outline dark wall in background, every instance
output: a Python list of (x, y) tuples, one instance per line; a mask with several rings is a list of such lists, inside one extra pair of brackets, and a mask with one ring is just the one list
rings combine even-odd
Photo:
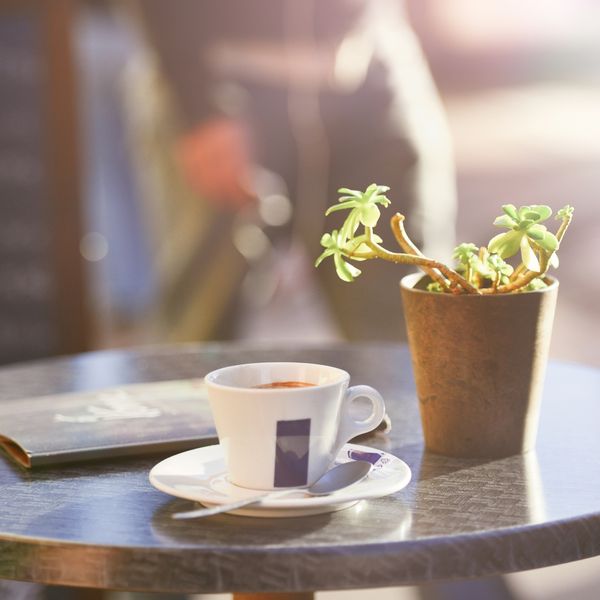
[(70, 46), (71, 1), (61, 0), (51, 2), (0, 1), (0, 364), (53, 355), (80, 351), (88, 348), (89, 326), (85, 306), (85, 285), (79, 248), (80, 232), (80, 208), (76, 102)]

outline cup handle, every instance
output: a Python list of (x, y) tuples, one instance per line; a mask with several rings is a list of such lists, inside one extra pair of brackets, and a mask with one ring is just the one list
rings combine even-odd
[[(345, 393), (341, 408), (341, 421), (335, 448), (336, 455), (343, 445), (355, 436), (369, 432), (376, 428), (385, 416), (385, 406), (383, 398), (379, 392), (370, 386), (364, 385), (359, 385), (348, 388)], [(350, 411), (351, 406), (355, 399), (360, 397), (365, 397), (371, 401), (372, 409), (371, 414), (364, 419), (360, 420), (356, 420), (351, 416)]]

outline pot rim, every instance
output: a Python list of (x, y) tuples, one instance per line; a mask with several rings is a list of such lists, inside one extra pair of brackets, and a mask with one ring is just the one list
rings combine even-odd
[(525, 292), (516, 293), (488, 294), (483, 295), (477, 294), (458, 294), (460, 295), (432, 292), (420, 289), (415, 289), (414, 286), (422, 279), (429, 276), (422, 272), (416, 272), (403, 276), (400, 281), (400, 288), (409, 292), (417, 294), (434, 295), (437, 297), (458, 298), (469, 298), (473, 299), (488, 298), (497, 298), (520, 297), (524, 294), (551, 293), (559, 287), (559, 280), (552, 276), (547, 275), (544, 279), (550, 283), (547, 287), (536, 290), (532, 290)]

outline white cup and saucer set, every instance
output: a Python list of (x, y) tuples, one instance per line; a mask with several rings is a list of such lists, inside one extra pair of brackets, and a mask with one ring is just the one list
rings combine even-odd
[[(373, 430), (385, 416), (384, 400), (374, 388), (362, 385), (349, 387), (350, 374), (335, 367), (310, 363), (264, 362), (229, 366), (209, 373), (205, 378), (209, 401), (220, 443), (186, 451), (163, 460), (150, 471), (149, 480), (154, 487), (173, 496), (197, 502), (207, 507), (229, 504), (268, 491), (277, 492), (255, 503), (229, 511), (233, 514), (256, 517), (294, 517), (331, 512), (348, 508), (365, 499), (381, 497), (397, 492), (410, 483), (411, 469), (399, 458), (381, 450), (348, 442), (355, 437)], [(360, 481), (326, 495), (310, 495), (304, 490), (321, 479), (333, 466), (352, 461), (368, 461), (372, 467)], [(369, 402), (370, 410), (366, 417), (357, 414), (355, 403), (359, 399)]]

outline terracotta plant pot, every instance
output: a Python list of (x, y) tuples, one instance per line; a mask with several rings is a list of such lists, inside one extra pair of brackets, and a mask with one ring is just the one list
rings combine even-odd
[(429, 279), (418, 273), (403, 278), (400, 283), (407, 330), (426, 446), (429, 451), (450, 456), (480, 458), (497, 458), (528, 451), (535, 445), (542, 388), (547, 360), (559, 282), (551, 278), (549, 287), (539, 291), (497, 295), (456, 295), (427, 292), (425, 288)]

